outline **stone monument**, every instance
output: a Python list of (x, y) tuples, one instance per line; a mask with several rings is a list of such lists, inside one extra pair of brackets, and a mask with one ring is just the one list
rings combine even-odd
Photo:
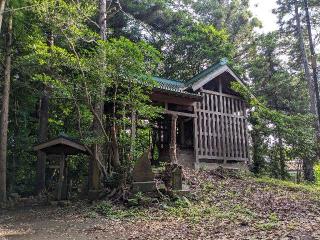
[(150, 159), (150, 150), (148, 149), (137, 161), (134, 166), (133, 173), (132, 171), (133, 177), (133, 191), (134, 193), (141, 192), (150, 192), (155, 191), (156, 187), (154, 179), (154, 174), (152, 171)]
[(183, 186), (182, 179), (182, 166), (178, 165), (179, 164), (174, 164), (172, 171), (172, 189), (175, 190), (182, 190), (182, 184)]

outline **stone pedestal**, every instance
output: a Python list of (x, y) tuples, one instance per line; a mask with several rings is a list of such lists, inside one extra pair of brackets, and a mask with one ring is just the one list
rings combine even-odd
[(133, 182), (132, 189), (133, 193), (141, 192), (145, 193), (146, 192), (152, 192), (156, 190), (156, 186), (155, 181), (150, 181), (148, 182)]

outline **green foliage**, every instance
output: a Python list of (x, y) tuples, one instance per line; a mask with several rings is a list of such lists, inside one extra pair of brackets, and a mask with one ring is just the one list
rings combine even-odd
[(279, 219), (276, 213), (271, 213), (268, 217), (268, 219), (264, 222), (257, 223), (256, 226), (257, 229), (265, 231), (269, 231), (275, 229), (279, 226)]
[(307, 193), (308, 192), (314, 194), (315, 199), (319, 199), (320, 197), (320, 190), (319, 186), (315, 185), (316, 184), (304, 183), (305, 182), (298, 184), (291, 181), (285, 180), (281, 180), (268, 177), (259, 177), (261, 178), (256, 178), (254, 179), (256, 182), (268, 184), (269, 186), (273, 186), (279, 188), (285, 188), (290, 190), (294, 192), (300, 192), (302, 191)]
[[(253, 124), (252, 135), (255, 142), (253, 146), (254, 159), (253, 168), (254, 172), (262, 174), (264, 170), (273, 177), (284, 178), (288, 177), (287, 173), (283, 171), (284, 166), (280, 166), (288, 159), (296, 159), (315, 158), (315, 150), (314, 131), (312, 127), (305, 127), (308, 126), (312, 126), (314, 119), (312, 115), (308, 114), (294, 114), (269, 108), (260, 100), (252, 95), (251, 91), (239, 84), (234, 84), (233, 88), (244, 96), (250, 104), (251, 111), (249, 120)], [(281, 136), (281, 146), (279, 143), (279, 136)], [(265, 159), (269, 157), (269, 162)], [(279, 155), (281, 151), (283, 155)]]
[(250, 52), (249, 67), (248, 73), (252, 83), (248, 89), (238, 86), (234, 86), (236, 91), (240, 92), (247, 100), (251, 108), (249, 120), (252, 125), (251, 135), (253, 142), (252, 148), (253, 156), (253, 172), (260, 174), (268, 174), (271, 176), (284, 179), (288, 177), (286, 170), (286, 160), (306, 160), (314, 162), (316, 154), (315, 150), (316, 148), (314, 126), (315, 117), (309, 113), (309, 101), (306, 84), (303, 80), (301, 74), (290, 71), (286, 65), (279, 57), (279, 55), (283, 49), (281, 36), (277, 31), (261, 35), (255, 42)]
[(315, 172), (316, 184), (319, 185), (320, 185), (320, 165), (318, 162), (315, 166), (314, 170)]
[[(252, 30), (262, 25), (250, 12), (249, 1), (245, 0), (222, 1), (218, 0), (193, 1), (189, 0), (179, 1), (151, 0), (135, 1), (127, 0), (121, 1), (121, 9), (113, 2), (112, 11), (108, 13), (108, 41), (101, 41), (96, 21), (98, 13), (98, 4), (97, 0), (79, 1), (55, 0), (28, 0), (24, 1), (9, 1), (15, 9), (14, 14), (13, 78), (10, 106), (8, 165), (10, 191), (29, 195), (33, 189), (36, 164), (36, 157), (32, 152), (32, 146), (37, 143), (39, 123), (38, 104), (44, 90), (48, 91), (50, 96), (49, 138), (53, 137), (62, 132), (79, 139), (88, 146), (94, 143), (103, 143), (110, 144), (109, 128), (114, 122), (117, 128), (119, 149), (122, 167), (119, 172), (111, 174), (106, 181), (109, 186), (118, 186), (119, 182), (126, 179), (125, 173), (131, 169), (134, 162), (146, 149), (150, 143), (152, 121), (159, 116), (162, 110), (150, 104), (149, 94), (154, 83), (151, 77), (158, 74), (186, 80), (205, 68), (225, 57), (229, 59), (231, 63), (250, 84), (250, 92), (238, 86), (234, 88), (243, 94), (249, 102), (251, 110), (250, 116), (253, 159), (253, 170), (257, 173), (282, 178), (286, 178), (285, 161), (295, 159), (315, 159), (314, 131), (313, 126), (314, 116), (309, 115), (309, 100), (307, 92), (306, 82), (301, 71), (300, 56), (292, 31), (295, 27), (291, 18), (293, 9), (289, 2), (279, 2), (277, 12), (282, 28), (280, 32), (258, 35)], [(71, 157), (70, 162), (70, 172), (77, 183), (83, 182), (87, 174), (88, 160), (82, 157)], [(95, 134), (92, 130), (95, 102), (106, 102), (106, 114), (101, 119), (106, 128), (106, 134)], [(133, 111), (137, 113), (137, 134), (134, 143), (129, 131), (132, 126), (131, 115)], [(312, 18), (316, 21), (319, 14), (319, 4), (315, 1), (311, 1)], [(0, 60), (3, 60), (4, 40), (0, 39)], [(287, 62), (279, 57), (283, 52), (290, 58)], [(213, 190), (209, 185), (204, 187), (205, 192)], [(106, 96), (101, 95), (102, 88)], [(106, 166), (109, 160), (104, 158)]]
[[(61, 133), (77, 138), (89, 146), (93, 143), (102, 143), (110, 141), (104, 136), (97, 136), (92, 134), (93, 106), (95, 102), (102, 101), (116, 103), (116, 120), (120, 133), (119, 141), (123, 162), (127, 161), (130, 144), (130, 114), (134, 109), (137, 113), (139, 125), (146, 125), (141, 119), (148, 120), (155, 118), (161, 110), (150, 105), (149, 94), (153, 84), (152, 76), (156, 73), (158, 65), (161, 60), (161, 53), (145, 41), (134, 42), (124, 37), (112, 38), (105, 42), (101, 41), (96, 27), (92, 23), (98, 12), (98, 5), (96, 1), (83, 1), (77, 2), (60, 0), (56, 1), (48, 0), (29, 0), (14, 7), (21, 7), (15, 14), (14, 21), (15, 52), (20, 53), (13, 56), (13, 70), (14, 74), (11, 105), (10, 110), (9, 153), (8, 170), (10, 190), (17, 191), (21, 194), (31, 194), (33, 190), (36, 166), (36, 155), (32, 153), (32, 147), (37, 143), (39, 123), (38, 118), (38, 102), (46, 86), (50, 96), (49, 116), (49, 138), (54, 137)], [(70, 175), (77, 184), (84, 182), (88, 171), (88, 159), (72, 157), (70, 161)], [(134, 156), (139, 156), (148, 142), (146, 128), (138, 130)], [(111, 94), (101, 99), (101, 87)], [(112, 94), (114, 89), (118, 89), (116, 97)], [(53, 45), (48, 44), (48, 40), (52, 40)], [(23, 8), (27, 5), (37, 7)], [(102, 121), (110, 120), (104, 116)], [(47, 181), (51, 178), (49, 170)], [(131, 166), (124, 164), (126, 169)]]
[(167, 66), (167, 74), (174, 78), (189, 79), (209, 65), (217, 62), (224, 57), (232, 59), (233, 53), (233, 48), (228, 39), (228, 33), (224, 30), (217, 30), (213, 25), (199, 24), (191, 24), (187, 22), (180, 26), (170, 40), (170, 46), (165, 52), (167, 57), (165, 62)]
[(104, 201), (100, 203), (93, 209), (98, 213), (106, 216), (112, 215), (112, 213), (114, 213), (112, 204), (110, 202)]
[(158, 200), (142, 193), (140, 192), (139, 192), (135, 194), (135, 195), (128, 199), (128, 205), (131, 207), (149, 207), (153, 205), (154, 203), (158, 202)]
[(105, 201), (103, 201), (99, 203), (88, 213), (87, 217), (96, 217), (96, 216), (95, 212), (107, 218), (113, 219), (117, 219), (122, 220), (122, 219), (139, 218), (143, 218), (147, 217), (147, 216), (143, 210), (140, 210), (136, 208), (126, 209), (117, 208), (117, 206), (113, 205), (109, 202)]

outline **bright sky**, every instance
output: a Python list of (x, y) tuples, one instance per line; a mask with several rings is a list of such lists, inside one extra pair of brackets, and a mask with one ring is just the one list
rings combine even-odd
[(251, 10), (254, 15), (255, 16), (262, 21), (263, 25), (263, 29), (261, 29), (257, 30), (257, 31), (266, 33), (277, 29), (277, 20), (276, 16), (272, 13), (272, 9), (276, 8), (276, 0), (250, 0)]

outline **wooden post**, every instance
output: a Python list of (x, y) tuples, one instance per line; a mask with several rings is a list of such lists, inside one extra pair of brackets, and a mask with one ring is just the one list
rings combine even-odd
[(196, 160), (196, 164), (195, 167), (196, 169), (199, 165), (199, 154), (198, 137), (199, 139), (198, 132), (198, 103), (194, 103), (193, 106), (193, 110), (196, 115), (197, 116), (193, 119), (194, 135), (194, 151)]
[(61, 157), (60, 163), (59, 176), (58, 189), (58, 193), (57, 200), (59, 201), (61, 200), (62, 190), (63, 183), (64, 177), (65, 160), (65, 156), (64, 153)]
[(177, 146), (176, 141), (177, 139), (176, 134), (177, 122), (178, 116), (176, 115), (172, 115), (171, 124), (171, 133), (170, 150), (170, 157), (171, 163), (177, 163)]
[(180, 142), (181, 146), (185, 146), (185, 136), (184, 125), (184, 121), (180, 121), (179, 123), (180, 127), (179, 125), (180, 131)]
[(223, 156), (224, 164), (226, 164), (226, 146), (225, 139), (226, 141), (225, 123), (225, 113), (226, 107), (225, 103), (224, 98), (222, 95), (223, 91), (222, 90), (222, 85), (221, 78), (219, 78), (219, 85), (220, 101), (221, 119), (221, 132), (222, 148), (222, 152)]

